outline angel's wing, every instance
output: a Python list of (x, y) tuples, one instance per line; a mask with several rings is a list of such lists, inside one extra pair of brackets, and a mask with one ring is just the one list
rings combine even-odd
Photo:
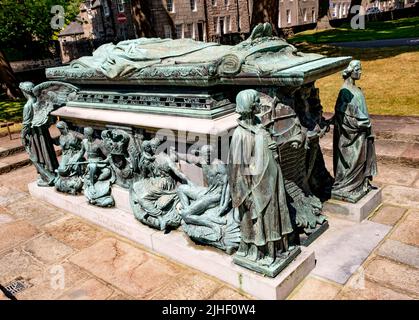
[(38, 85), (33, 88), (33, 93), (36, 98), (36, 102), (33, 109), (34, 113), (32, 122), (32, 126), (40, 126), (44, 124), (48, 121), (48, 117), (50, 112), (66, 104), (66, 102), (72, 99), (79, 90), (77, 87), (67, 83), (56, 81), (47, 81)]

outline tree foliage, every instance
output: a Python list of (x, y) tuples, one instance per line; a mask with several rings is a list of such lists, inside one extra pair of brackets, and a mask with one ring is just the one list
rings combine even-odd
[(18, 50), (24, 50), (25, 46), (35, 42), (38, 44), (39, 50), (43, 49), (47, 51), (51, 40), (57, 35), (60, 30), (54, 30), (51, 26), (51, 21), (54, 15), (50, 9), (55, 5), (61, 5), (64, 9), (64, 25), (68, 24), (79, 12), (79, 6), (82, 0), (0, 0), (0, 46), (6, 50), (9, 48), (14, 48)]

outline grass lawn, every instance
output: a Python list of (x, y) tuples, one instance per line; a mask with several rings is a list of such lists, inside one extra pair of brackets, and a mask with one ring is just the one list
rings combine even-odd
[(25, 99), (21, 99), (16, 101), (12, 101), (5, 99), (4, 100), (4, 96), (0, 96), (0, 122), (12, 121), (13, 122), (19, 122), (22, 120), (22, 116), (23, 108), (25, 101)]
[[(356, 83), (363, 89), (366, 98), (368, 107), (370, 114), (391, 115), (412, 115), (419, 116), (419, 48), (411, 47), (397, 47), (364, 49), (348, 48), (341, 48), (325, 45), (314, 45), (302, 44), (297, 46), (302, 52), (314, 52), (323, 54), (330, 56), (348, 55), (362, 61), (362, 79)], [(333, 112), (336, 99), (343, 81), (341, 73), (337, 73), (316, 81), (316, 85), (320, 90), (321, 101), (325, 111), (329, 112)]]
[(405, 18), (397, 20), (373, 22), (366, 22), (365, 29), (352, 29), (349, 24), (344, 24), (340, 27), (321, 31), (309, 30), (299, 33), (286, 40), (291, 43), (306, 42), (315, 44), (337, 42), (357, 41), (370, 40), (389, 39), (402, 38), (419, 37), (419, 17), (414, 17), (412, 18)]
[[(0, 95), (0, 122), (15, 122), (15, 125), (9, 128), (12, 132), (16, 132), (20, 130), (21, 126), (20, 122), (22, 121), (22, 115), (23, 107), (26, 99), (22, 99), (15, 101), (11, 101), (7, 99), (4, 95)], [(7, 128), (0, 128), (0, 136), (7, 135)]]

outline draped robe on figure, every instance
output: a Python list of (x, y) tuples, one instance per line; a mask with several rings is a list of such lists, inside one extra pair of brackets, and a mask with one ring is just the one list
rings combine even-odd
[[(34, 110), (33, 110), (35, 102), (32, 100), (28, 100), (24, 107), (23, 112), (22, 130), (24, 135), (28, 134), (30, 137), (29, 152), (31, 161), (37, 164), (42, 165), (44, 169), (53, 175), (55, 170), (59, 166), (55, 151), (49, 131), (50, 121), (49, 116), (45, 117), (42, 122), (34, 124)], [(44, 172), (38, 172), (42, 175)], [(38, 171), (41, 168), (37, 167)]]
[(350, 84), (345, 83), (342, 87), (339, 93), (335, 108), (335, 119), (333, 145), (333, 153), (335, 181), (332, 192), (344, 195), (348, 195), (365, 185), (365, 179), (371, 179), (377, 172), (374, 138), (372, 133), (371, 124), (364, 96), (360, 88)]
[[(239, 121), (239, 126), (235, 129), (230, 146), (229, 161), (229, 172), (231, 184), (231, 190), (233, 207), (239, 209), (241, 224), (241, 238), (246, 243), (262, 246), (272, 241), (278, 241), (285, 235), (293, 231), (286, 201), (285, 189), (281, 169), (269, 147), (270, 143), (274, 143), (269, 134), (261, 125), (255, 126), (249, 126)], [(250, 162), (251, 156), (255, 156), (254, 160)]]

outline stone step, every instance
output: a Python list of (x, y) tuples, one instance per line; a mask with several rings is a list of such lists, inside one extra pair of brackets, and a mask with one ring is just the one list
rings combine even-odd
[[(417, 168), (419, 165), (419, 143), (402, 141), (388, 140), (384, 140), (376, 139), (375, 144), (377, 159), (380, 163), (387, 164), (393, 164), (410, 167)], [(333, 156), (333, 135), (329, 133), (319, 141), (322, 148), (323, 153), (329, 156)]]
[(0, 174), (3, 174), (30, 164), (31, 162), (27, 153), (25, 152), (21, 152), (8, 156), (0, 159)]
[[(27, 154), (24, 147), (21, 142), (20, 132), (16, 132), (12, 134), (12, 140), (7, 136), (0, 137), (0, 175), (17, 169), (30, 164), (29, 156)], [(54, 138), (59, 136), (59, 131), (54, 125), (50, 129), (50, 135)], [(61, 151), (58, 146), (54, 146), (57, 156), (61, 155)]]
[(20, 137), (20, 133), (13, 133), (12, 135), (12, 139), (11, 139), (7, 136), (0, 137), (0, 162), (2, 162), (1, 159), (21, 152), (24, 151), (24, 147), (21, 143)]
[[(3, 158), (0, 158), (0, 175), (18, 169), (27, 165), (31, 164), (31, 160), (30, 162), (29, 156), (25, 151), (22, 151), (18, 152)], [(59, 147), (55, 147), (56, 155), (59, 156), (61, 155), (61, 150)]]
[[(374, 132), (376, 136), (377, 140), (388, 140), (419, 143), (419, 117), (411, 116), (393, 116), (371, 115), (372, 124)], [(334, 114), (330, 113), (324, 113), (325, 118), (330, 118)]]
[(17, 146), (8, 149), (4, 149), (0, 147), (0, 161), (2, 157), (3, 158), (14, 155), (25, 151), (24, 146)]

